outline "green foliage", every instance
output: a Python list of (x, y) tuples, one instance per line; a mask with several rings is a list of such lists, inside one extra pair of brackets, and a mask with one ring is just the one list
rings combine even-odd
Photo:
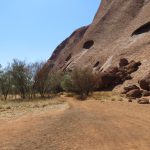
[(68, 92), (74, 92), (80, 95), (80, 98), (83, 99), (85, 98), (91, 93), (98, 87), (98, 80), (97, 76), (93, 74), (91, 69), (87, 68), (83, 68), (85, 69), (76, 69), (72, 72), (64, 76), (64, 78), (61, 84), (64, 90)]
[(18, 92), (20, 93), (22, 98), (24, 99), (26, 98), (26, 94), (28, 91), (28, 85), (31, 78), (29, 74), (29, 71), (27, 67), (25, 62), (23, 61), (18, 60), (14, 60), (11, 66), (11, 72), (13, 80), (13, 83)]
[(12, 78), (12, 77), (9, 70), (3, 70), (5, 71), (1, 71), (0, 76), (0, 90), (2, 94), (3, 95), (5, 100), (6, 100), (9, 93), (11, 89), (12, 85), (11, 86)]
[(65, 74), (62, 79), (61, 84), (62, 89), (67, 92), (73, 92), (74, 90), (73, 89), (73, 85), (72, 81), (71, 74)]
[(75, 93), (82, 99), (85, 98), (91, 93), (98, 87), (98, 79), (96, 75), (92, 73), (92, 69), (87, 68), (81, 69), (75, 69), (71, 72), (66, 73), (58, 72), (53, 73), (49, 73), (49, 69), (43, 62), (39, 63), (28, 64), (27, 65), (25, 61), (15, 60), (14, 60), (11, 65), (8, 69), (2, 70), (0, 66), (0, 90), (2, 94), (5, 98), (6, 100), (8, 94), (13, 95), (20, 95), (22, 99), (26, 99), (26, 98), (30, 99), (35, 97), (36, 95), (40, 94), (43, 98), (47, 96), (49, 96), (49, 94), (55, 94), (63, 91)]
[(49, 84), (49, 92), (52, 93), (58, 93), (63, 91), (61, 84), (61, 82), (63, 78), (64, 74), (62, 73), (58, 73), (60, 72), (56, 73), (53, 73), (49, 74), (48, 78), (49, 82), (48, 80)]

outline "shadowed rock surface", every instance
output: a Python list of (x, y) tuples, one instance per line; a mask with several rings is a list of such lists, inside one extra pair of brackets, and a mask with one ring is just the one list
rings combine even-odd
[(139, 90), (141, 89), (137, 86), (135, 85), (132, 85), (124, 87), (124, 92), (123, 90), (122, 94), (126, 94), (130, 91), (133, 90), (137, 89), (135, 90)]
[[(99, 80), (100, 78), (99, 85), (99, 90), (104, 89), (109, 89), (109, 90), (114, 88), (116, 86), (120, 84), (123, 84), (125, 81), (130, 80), (132, 79), (131, 74), (138, 70), (141, 65), (141, 63), (139, 62), (132, 61), (128, 62), (128, 60), (124, 58), (122, 59), (121, 59), (119, 63), (119, 67), (110, 67), (105, 70), (107, 71), (100, 72), (99, 75)], [(126, 63), (122, 63), (122, 60), (126, 60)]]
[(149, 104), (149, 99), (145, 98), (140, 98), (142, 99), (138, 99), (138, 103), (141, 104)]
[(150, 73), (148, 74), (140, 80), (139, 79), (139, 84), (141, 88), (145, 90), (150, 91)]
[(134, 89), (130, 91), (125, 95), (129, 98), (141, 98), (142, 96), (142, 92), (138, 89)]

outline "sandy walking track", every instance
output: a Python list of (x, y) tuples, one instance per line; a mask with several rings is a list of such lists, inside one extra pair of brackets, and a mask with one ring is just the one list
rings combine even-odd
[(71, 106), (70, 108), (64, 111), (60, 110), (61, 111), (48, 112), (41, 115), (35, 116), (29, 115), (18, 119), (13, 121), (5, 122), (0, 122), (0, 150), (150, 150), (150, 105), (141, 105), (123, 102), (108, 102), (102, 103), (98, 101), (89, 101), (81, 102), (70, 100), (69, 102)]

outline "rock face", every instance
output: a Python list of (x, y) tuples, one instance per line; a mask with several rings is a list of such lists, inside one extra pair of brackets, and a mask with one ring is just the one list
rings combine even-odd
[(135, 89), (130, 91), (125, 95), (129, 98), (141, 98), (142, 97), (142, 93), (139, 89)]
[(139, 79), (139, 84), (141, 88), (145, 90), (150, 91), (150, 73), (148, 74), (140, 80)]
[(137, 103), (138, 102), (140, 104), (149, 104), (149, 99), (144, 98), (138, 99)]
[(124, 58), (121, 58), (120, 61), (119, 66), (122, 67), (123, 67), (129, 64), (128, 60)]
[[(77, 30), (68, 38), (64, 41), (57, 47), (52, 55), (48, 61), (46, 65), (50, 72), (51, 70), (55, 71), (59, 70), (66, 71), (71, 71), (75, 67), (92, 67), (94, 71), (105, 72), (109, 68), (117, 65), (120, 59), (122, 59), (120, 63), (121, 68), (129, 64), (128, 62), (122, 58), (126, 58), (130, 61), (133, 60), (142, 62), (142, 64), (139, 70), (135, 73), (133, 75), (134, 80), (139, 80), (145, 74), (149, 71), (150, 65), (150, 51), (149, 53), (150, 47), (150, 0), (102, 0), (101, 4), (94, 18), (93, 22), (89, 26), (83, 27)], [(128, 69), (128, 73), (134, 72), (140, 64), (136, 66), (133, 61), (132, 67), (130, 65), (131, 70)]]
[(137, 89), (135, 90), (139, 90), (141, 89), (137, 86), (135, 85), (132, 85), (124, 87), (124, 92), (123, 90), (122, 94), (126, 94), (131, 91)]
[[(132, 79), (131, 74), (139, 69), (139, 67), (141, 64), (140, 62), (136, 62), (134, 61), (128, 62), (128, 60), (124, 58), (122, 59), (121, 59), (119, 63), (119, 67), (111, 67), (107, 68), (107, 70), (103, 72), (98, 73), (100, 74), (100, 80), (101, 80), (99, 84), (100, 84), (100, 89), (113, 88), (117, 85), (124, 83), (126, 80), (130, 80)], [(122, 63), (122, 60), (126, 61), (126, 63)]]
[(150, 96), (150, 91), (143, 91), (142, 93), (142, 97), (143, 96), (145, 97)]

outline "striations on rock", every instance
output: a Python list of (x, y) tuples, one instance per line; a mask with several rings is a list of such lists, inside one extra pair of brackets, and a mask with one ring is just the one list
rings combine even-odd
[[(52, 70), (56, 71), (60, 70), (64, 71), (71, 70), (75, 67), (82, 67), (87, 66), (95, 68), (95, 62), (99, 62), (98, 65), (97, 71), (101, 71), (103, 70), (102, 66), (111, 58), (110, 65), (112, 67), (116, 67), (120, 60), (120, 67), (126, 67), (127, 71), (125, 73), (129, 74), (135, 71), (138, 71), (133, 74), (132, 78), (137, 81), (145, 74), (147, 73), (147, 69), (150, 68), (150, 52), (149, 54), (150, 46), (150, 22), (150, 1), (148, 0), (102, 0), (99, 8), (95, 16), (93, 22), (89, 26), (83, 27), (77, 30), (68, 38), (57, 47), (51, 57), (47, 63), (47, 67), (50, 64), (54, 64), (49, 67), (49, 71)], [(128, 64), (127, 60), (121, 58), (126, 58), (130, 61), (132, 60), (139, 61), (139, 63), (136, 63), (133, 61)], [(122, 76), (124, 69), (118, 73), (118, 76)], [(140, 66), (142, 61), (142, 67), (138, 70), (139, 64)], [(110, 81), (115, 77), (109, 76)], [(145, 90), (150, 89), (147, 86)], [(131, 78), (130, 76), (125, 78)]]

